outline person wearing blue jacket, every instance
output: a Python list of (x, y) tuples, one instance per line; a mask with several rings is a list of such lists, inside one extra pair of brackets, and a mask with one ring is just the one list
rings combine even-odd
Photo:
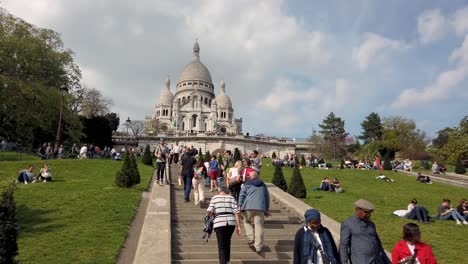
[(249, 241), (249, 245), (253, 245), (257, 254), (262, 254), (264, 231), (264, 219), (270, 215), (269, 209), (270, 205), (270, 199), (268, 189), (262, 180), (258, 178), (258, 173), (255, 171), (251, 171), (250, 176), (251, 180), (247, 181), (242, 188), (239, 195), (239, 204), (240, 210), (243, 214), (244, 218), (244, 227), (246, 231), (246, 235)]
[(294, 259), (293, 264), (307, 264), (311, 263), (316, 264), (330, 263), (335, 264), (341, 264), (340, 256), (331, 233), (327, 228), (321, 225), (321, 217), (320, 212), (316, 209), (308, 209), (304, 215), (306, 224), (298, 230), (295, 237), (293, 259)]

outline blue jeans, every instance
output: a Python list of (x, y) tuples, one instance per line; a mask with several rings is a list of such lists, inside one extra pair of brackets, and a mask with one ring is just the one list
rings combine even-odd
[(439, 216), (439, 219), (442, 220), (448, 220), (452, 218), (455, 220), (464, 221), (465, 221), (464, 217), (457, 212), (457, 211), (454, 210), (452, 211), (448, 214), (444, 216)]
[(18, 176), (17, 178), (18, 182), (24, 183), (25, 182), (29, 182), (30, 180), (25, 171), (21, 171)]
[(413, 220), (417, 220), (421, 222), (429, 222), (429, 218), (427, 209), (423, 207), (419, 206), (415, 206), (408, 214), (406, 217), (407, 218)]
[(190, 193), (192, 188), (192, 184), (193, 174), (191, 173), (189, 174), (183, 174), (184, 188), (184, 197), (186, 201), (188, 201), (190, 196)]

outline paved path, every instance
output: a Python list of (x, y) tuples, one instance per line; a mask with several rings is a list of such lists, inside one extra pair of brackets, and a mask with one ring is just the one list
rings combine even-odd
[[(216, 236), (214, 232), (206, 245), (203, 244), (204, 240), (202, 240), (203, 220), (206, 213), (206, 209), (210, 199), (215, 194), (207, 192), (205, 204), (205, 208), (199, 208), (192, 202), (184, 203), (183, 194), (182, 186), (176, 185), (172, 187), (171, 198), (172, 216), (171, 220), (172, 228), (172, 263), (203, 263), (210, 264), (219, 263), (218, 256), (218, 250)], [(296, 231), (302, 226), (301, 219), (278, 203), (272, 201), (271, 208), (272, 216), (265, 220), (265, 232), (264, 255), (260, 256), (255, 253), (254, 249), (249, 247), (247, 243), (248, 242), (243, 229), (243, 234), (239, 237), (233, 233), (231, 251), (231, 263), (288, 263), (292, 263), (294, 239)]]
[[(448, 184), (465, 188), (468, 188), (468, 176), (460, 175), (458, 174), (448, 173), (445, 175), (440, 174), (436, 175), (431, 173), (421, 173), (430, 177), (431, 177), (432, 181), (437, 182), (447, 183)], [(397, 172), (402, 172), (409, 175), (416, 177), (417, 176), (417, 172), (400, 171), (400, 170)]]

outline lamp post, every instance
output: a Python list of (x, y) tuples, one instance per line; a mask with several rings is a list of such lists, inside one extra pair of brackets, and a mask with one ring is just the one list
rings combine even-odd
[[(131, 121), (129, 116), (126, 121), (126, 125), (127, 129), (126, 134), (127, 132), (127, 140), (125, 141), (128, 141), (129, 137), (129, 133), (128, 132), (130, 124), (131, 126)], [(128, 142), (126, 142), (127, 145)]]
[(57, 130), (55, 143), (54, 148), (54, 150), (57, 150), (59, 148), (61, 141), (61, 134), (62, 124), (63, 108), (65, 92), (66, 94), (69, 90), (70, 89), (66, 86), (64, 86), (60, 88), (60, 96), (61, 94), (60, 107), (59, 118)]

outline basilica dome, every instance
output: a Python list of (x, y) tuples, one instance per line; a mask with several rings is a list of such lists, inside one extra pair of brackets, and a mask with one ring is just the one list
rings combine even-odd
[(170, 81), (168, 77), (165, 82), (165, 88), (163, 88), (159, 98), (159, 105), (163, 105), (168, 106), (172, 105), (172, 104), (174, 100), (174, 96), (170, 90)]
[(221, 83), (221, 91), (219, 95), (215, 97), (217, 104), (217, 106), (221, 108), (232, 108), (232, 103), (230, 97), (225, 94), (225, 83), (223, 80)]
[(184, 67), (182, 72), (178, 81), (178, 84), (188, 81), (201, 81), (212, 85), (212, 80), (211, 75), (209, 71), (205, 65), (200, 61), (199, 56), (199, 51), (200, 51), (198, 43), (196, 42), (193, 49), (193, 61), (188, 64)]

